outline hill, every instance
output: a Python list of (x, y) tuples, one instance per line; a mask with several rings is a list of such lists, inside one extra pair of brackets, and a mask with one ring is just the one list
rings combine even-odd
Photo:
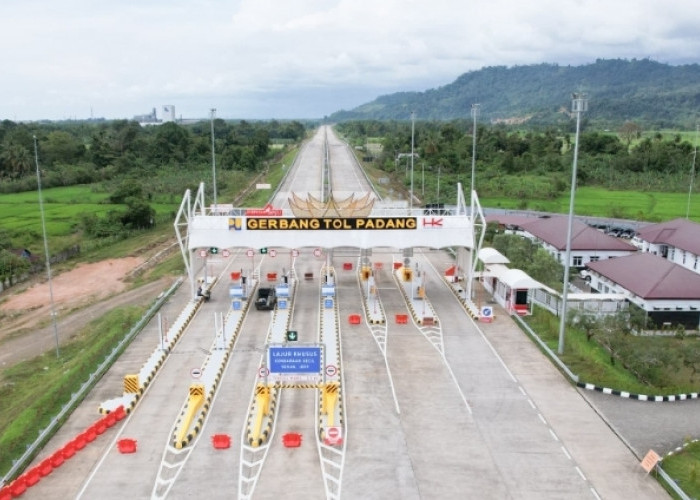
[(543, 64), (508, 67), (502, 66), (487, 67), (461, 75), (453, 83), (423, 92), (401, 92), (383, 96), (349, 111), (339, 111), (330, 116), (331, 121), (368, 120), (408, 120), (412, 110), (421, 120), (445, 120), (469, 118), (472, 103), (480, 103), (480, 119), (493, 122), (542, 124), (547, 125), (568, 121), (572, 92), (585, 92), (589, 99), (589, 110), (585, 118), (602, 126), (615, 127), (626, 121), (634, 121), (648, 128), (686, 127), (695, 128), (700, 102), (700, 64), (673, 66), (649, 60), (598, 59), (595, 63), (578, 66), (560, 66), (556, 64)]

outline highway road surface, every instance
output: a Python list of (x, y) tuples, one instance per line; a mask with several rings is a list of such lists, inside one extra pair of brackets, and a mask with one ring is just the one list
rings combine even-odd
[[(475, 323), (442, 276), (453, 260), (445, 250), (425, 248), (414, 249), (413, 263), (422, 273), (425, 298), (417, 307), (432, 307), (435, 323), (399, 322), (401, 316), (411, 317), (411, 304), (394, 264), (404, 259), (401, 249), (380, 248), (370, 254), (375, 301), (368, 301), (361, 288), (368, 286), (358, 271), (368, 256), (353, 248), (328, 248), (319, 256), (305, 248), (293, 256), (290, 249), (303, 246), (303, 242), (290, 242), (289, 248), (276, 248), (275, 255), (248, 255), (245, 248), (232, 248), (226, 257), (219, 254), (199, 263), (213, 278), (211, 301), (203, 302), (130, 413), (25, 493), (25, 498), (141, 499), (154, 498), (187, 499), (199, 498), (380, 499), (667, 499), (667, 493), (639, 466), (639, 459), (578, 390), (571, 386), (503, 311), (497, 309), (493, 323)], [(173, 430), (181, 419), (188, 392), (217, 345), (223, 321), (232, 311), (230, 285), (233, 271), (240, 271), (263, 286), (269, 273), (287, 277), (294, 288), (285, 325), (299, 333), (299, 344), (339, 345), (338, 367), (341, 396), (336, 408), (343, 443), (324, 447), (318, 420), (324, 418), (320, 387), (274, 387), (274, 417), (257, 464), (248, 464), (245, 452), (251, 425), (263, 399), (256, 399), (266, 352), (279, 311), (259, 311), (250, 306), (239, 315), (242, 319), (202, 427), (181, 451), (173, 448)], [(304, 147), (272, 205), (283, 207), (292, 191), (326, 199), (328, 193), (363, 194), (370, 188), (348, 149), (328, 127), (322, 127)], [(122, 393), (124, 375), (137, 372), (159, 342), (159, 330), (154, 321), (141, 333), (34, 462), (45, 459), (97, 419), (99, 404)], [(321, 291), (332, 277), (336, 324), (332, 338), (319, 339), (320, 318), (327, 316)], [(166, 321), (173, 323), (180, 311), (193, 301), (188, 286), (182, 286), (166, 306)], [(131, 438), (138, 444), (135, 453), (120, 453), (118, 443)], [(231, 437), (230, 448), (216, 448), (211, 440), (216, 434)], [(285, 446), (283, 436), (290, 434), (301, 436), (300, 446)], [(380, 308), (387, 321), (370, 325)], [(328, 465), (328, 454), (337, 453)]]

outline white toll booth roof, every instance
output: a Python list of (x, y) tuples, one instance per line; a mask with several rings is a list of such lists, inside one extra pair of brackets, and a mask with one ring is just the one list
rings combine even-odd
[(490, 276), (495, 277), (511, 289), (527, 289), (542, 288), (542, 285), (537, 281), (531, 278), (528, 274), (521, 270), (517, 269), (510, 269), (501, 264), (493, 264), (488, 266), (484, 274), (485, 278)]
[(494, 264), (508, 264), (510, 263), (509, 259), (502, 254), (497, 250), (490, 247), (480, 249), (478, 253), (478, 257), (485, 265)]

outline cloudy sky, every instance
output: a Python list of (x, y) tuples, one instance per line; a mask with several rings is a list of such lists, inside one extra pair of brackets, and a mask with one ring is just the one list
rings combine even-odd
[(596, 58), (647, 58), (672, 64), (700, 63), (700, 5), (694, 0), (335, 0), (0, 0), (0, 119), (16, 120), (105, 118), (128, 118), (158, 109), (159, 118), (163, 104), (175, 104), (177, 115), (186, 118), (206, 117), (212, 107), (221, 118), (313, 118), (352, 108), (384, 94), (413, 90), (420, 91), (445, 85), (467, 71), (495, 65), (521, 65), (541, 62), (576, 65), (594, 62)]

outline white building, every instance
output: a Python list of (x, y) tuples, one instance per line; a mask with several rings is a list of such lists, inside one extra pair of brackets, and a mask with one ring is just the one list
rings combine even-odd
[(176, 121), (175, 109), (175, 105), (163, 105), (162, 110), (163, 116), (162, 121), (163, 123)]
[(680, 218), (666, 222), (647, 226), (639, 230), (635, 238), (641, 251), (657, 255), (696, 273), (700, 273), (700, 224)]

